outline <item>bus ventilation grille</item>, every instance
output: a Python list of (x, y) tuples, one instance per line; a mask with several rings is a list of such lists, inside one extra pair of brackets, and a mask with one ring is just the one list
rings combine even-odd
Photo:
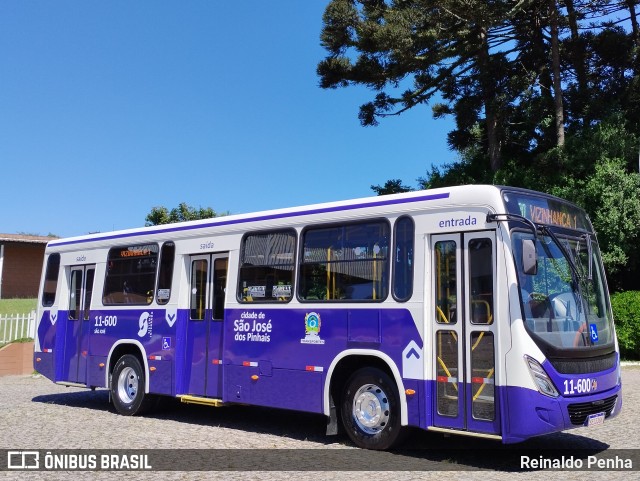
[(565, 374), (584, 374), (600, 372), (608, 370), (612, 368), (616, 365), (617, 355), (615, 351), (610, 354), (596, 358), (564, 360), (560, 359), (549, 359), (554, 368), (560, 373)]
[(573, 425), (583, 425), (589, 415), (605, 412), (605, 417), (609, 417), (611, 414), (616, 404), (617, 399), (617, 395), (605, 399), (592, 402), (570, 404), (568, 407), (569, 416)]

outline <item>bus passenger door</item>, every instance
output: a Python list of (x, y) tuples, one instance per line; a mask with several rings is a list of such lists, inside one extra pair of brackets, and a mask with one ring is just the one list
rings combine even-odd
[(432, 236), (431, 240), (433, 311), (430, 316), (433, 323), (433, 363), (434, 369), (433, 378), (435, 382), (432, 392), (433, 400), (433, 418), (435, 426), (451, 428), (464, 429), (464, 408), (465, 390), (463, 366), (463, 347), (462, 284), (462, 255), (461, 236), (456, 234)]
[(222, 363), (224, 307), (226, 287), (228, 260), (228, 254), (219, 254), (190, 256), (190, 291), (189, 318), (187, 330), (187, 357), (185, 367), (187, 379), (188, 390), (187, 394), (199, 396), (218, 397), (222, 396)]
[(90, 319), (90, 309), (95, 269), (95, 265), (73, 266), (70, 272), (69, 295), (69, 304), (64, 345), (63, 380), (73, 382), (86, 383), (86, 374), (88, 354), (89, 336), (91, 324)]
[(495, 232), (485, 232), (431, 236), (433, 308), (432, 317), (434, 338), (433, 350), (434, 360), (433, 418), (435, 426), (491, 434), (499, 434), (500, 430), (495, 384), (496, 375), (495, 351), (496, 321), (495, 317), (496, 265)]

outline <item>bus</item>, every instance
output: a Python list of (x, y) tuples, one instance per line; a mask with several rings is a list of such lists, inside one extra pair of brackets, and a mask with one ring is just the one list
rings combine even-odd
[(619, 352), (603, 265), (596, 235), (585, 212), (574, 204), (552, 196), (524, 189), (486, 185), (468, 185), (267, 211), (52, 240), (46, 249), (39, 295), (34, 356), (34, 369), (57, 384), (108, 389), (115, 411), (124, 415), (143, 414), (163, 395), (211, 406), (244, 404), (317, 413), (326, 417), (328, 436), (342, 428), (357, 447), (388, 450), (401, 440), (408, 427), (515, 443), (536, 436), (583, 426), (596, 426), (619, 414), (622, 404)]

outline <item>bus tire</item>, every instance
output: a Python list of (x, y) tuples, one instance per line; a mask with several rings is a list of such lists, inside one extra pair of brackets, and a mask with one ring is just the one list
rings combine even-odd
[(145, 394), (145, 375), (144, 370), (139, 360), (136, 356), (129, 354), (124, 354), (117, 362), (114, 367), (111, 378), (111, 384), (110, 388), (112, 401), (115, 408), (118, 413), (124, 415), (139, 415), (144, 413), (149, 410), (154, 401), (153, 396)]
[(341, 416), (343, 425), (349, 437), (358, 447), (375, 450), (384, 450), (389, 449), (401, 441), (400, 405), (398, 392), (395, 382), (384, 372), (375, 368), (363, 368), (354, 372), (347, 382), (341, 405)]

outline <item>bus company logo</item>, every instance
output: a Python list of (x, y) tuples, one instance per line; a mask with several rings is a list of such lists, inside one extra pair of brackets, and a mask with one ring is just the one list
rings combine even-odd
[(144, 337), (148, 333), (151, 338), (152, 332), (153, 314), (145, 311), (141, 315), (139, 319), (139, 326), (138, 337)]
[(306, 344), (318, 344), (322, 345), (326, 342), (320, 338), (321, 321), (320, 314), (313, 312), (305, 314), (305, 338), (301, 339), (301, 343)]

